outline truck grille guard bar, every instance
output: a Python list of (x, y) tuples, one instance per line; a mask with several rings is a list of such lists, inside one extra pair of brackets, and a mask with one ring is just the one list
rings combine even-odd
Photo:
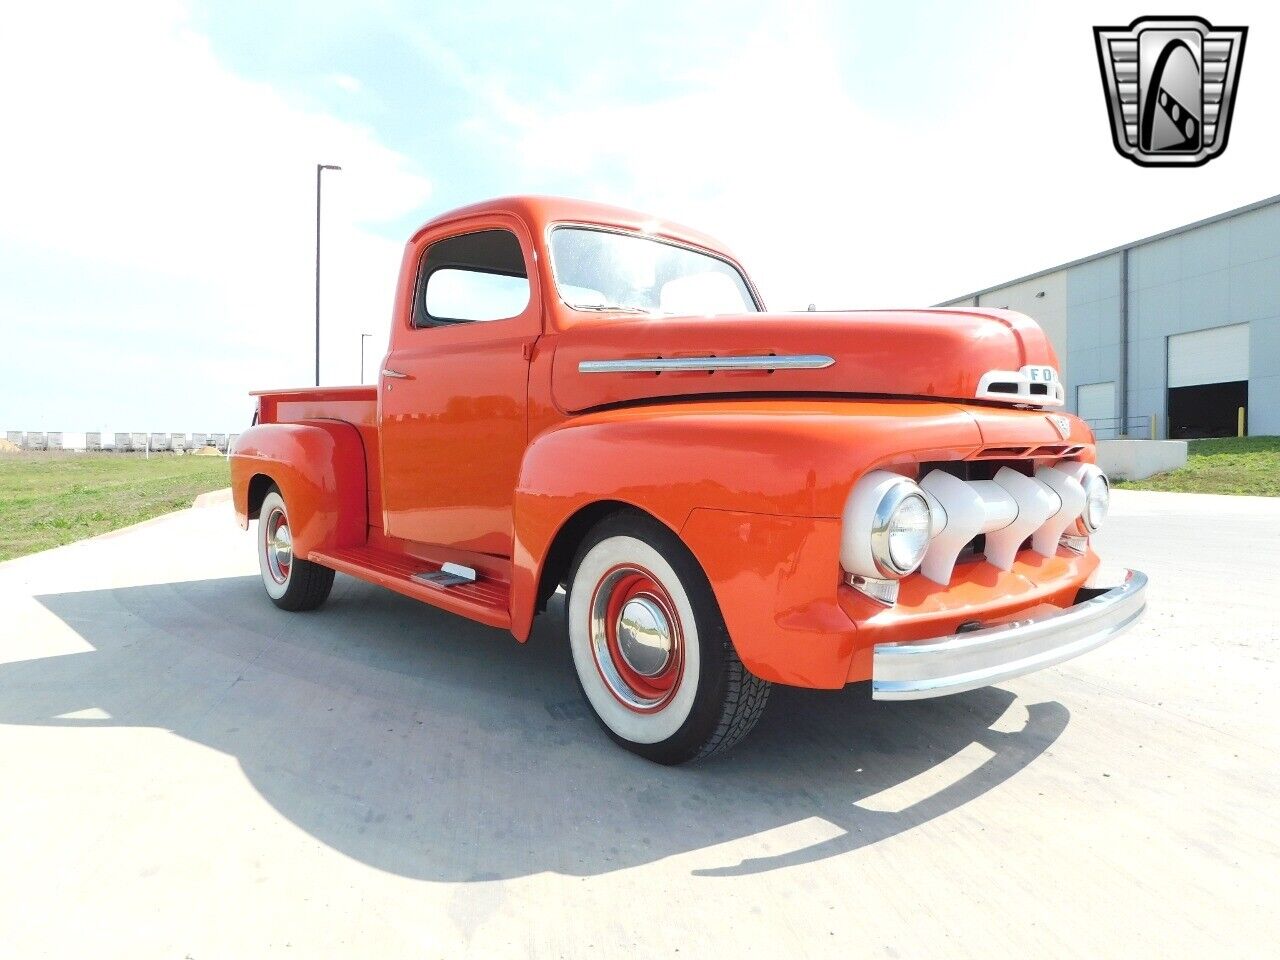
[(1075, 473), (1086, 468), (1085, 464), (1060, 467), (1039, 467), (1031, 477), (1002, 466), (991, 480), (961, 480), (941, 470), (932, 470), (920, 483), (934, 513), (940, 515), (941, 527), (932, 538), (920, 568), (923, 575), (941, 586), (949, 584), (958, 555), (976, 535), (986, 534), (986, 559), (999, 569), (1009, 570), (1022, 544), (1030, 537), (1032, 548), (1043, 557), (1053, 557), (1062, 536), (1085, 508), (1085, 491)]

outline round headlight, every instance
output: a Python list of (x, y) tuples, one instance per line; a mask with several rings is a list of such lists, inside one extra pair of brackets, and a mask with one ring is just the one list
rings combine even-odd
[(1081, 517), (1083, 525), (1087, 532), (1092, 533), (1099, 529), (1106, 518), (1109, 507), (1109, 484), (1105, 476), (1100, 472), (1090, 474), (1085, 483), (1086, 502)]
[(876, 564), (887, 577), (905, 577), (919, 566), (929, 545), (931, 524), (930, 509), (924, 497), (913, 484), (899, 484), (889, 489), (876, 510), (871, 536), (871, 551)]

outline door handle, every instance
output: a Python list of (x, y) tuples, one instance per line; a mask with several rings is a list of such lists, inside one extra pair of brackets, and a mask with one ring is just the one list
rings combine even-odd
[(411, 380), (415, 378), (412, 375), (389, 368), (384, 368), (382, 371), (383, 376), (389, 378)]

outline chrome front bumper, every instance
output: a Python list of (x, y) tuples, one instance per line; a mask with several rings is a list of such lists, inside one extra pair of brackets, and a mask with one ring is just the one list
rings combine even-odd
[(1089, 598), (1059, 612), (930, 640), (876, 644), (873, 654), (872, 697), (879, 700), (905, 700), (930, 698), (971, 690), (1019, 676), (1071, 658), (1107, 642), (1133, 624), (1145, 610), (1146, 575), (1129, 569), (1121, 584), (1105, 591), (1085, 590)]

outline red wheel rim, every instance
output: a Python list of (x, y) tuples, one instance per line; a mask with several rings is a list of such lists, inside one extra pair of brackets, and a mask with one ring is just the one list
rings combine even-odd
[(273, 508), (263, 524), (264, 547), (267, 564), (267, 572), (277, 584), (285, 584), (288, 580), (292, 562), (292, 540), (287, 518), (282, 509)]
[(633, 712), (646, 713), (659, 711), (669, 703), (679, 687), (684, 665), (684, 641), (678, 611), (668, 591), (650, 571), (633, 563), (610, 568), (599, 580), (588, 609), (590, 635), (597, 668), (606, 686), (618, 701)]

